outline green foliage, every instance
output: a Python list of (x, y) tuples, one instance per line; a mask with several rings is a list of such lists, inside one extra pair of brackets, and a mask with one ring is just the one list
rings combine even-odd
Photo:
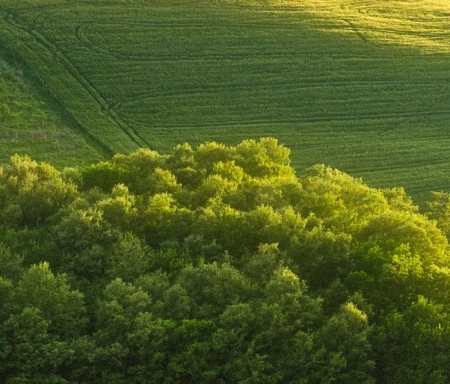
[(18, 255), (13, 253), (6, 247), (0, 244), (0, 276), (5, 279), (13, 281), (17, 281), (20, 277), (23, 271), (23, 259)]
[[(224, 310), (227, 306), (247, 300), (252, 294), (252, 289), (251, 285), (243, 275), (229, 264), (220, 265), (216, 263), (211, 264), (205, 264), (196, 268), (192, 267), (186, 267), (182, 272), (179, 279), (180, 286), (184, 288), (191, 299), (194, 307), (194, 316), (200, 318), (216, 316)], [(227, 295), (222, 294), (227, 291)]]
[(10, 226), (20, 225), (23, 226), (35, 226), (50, 216), (56, 213), (61, 207), (66, 205), (75, 198), (77, 191), (76, 186), (70, 181), (64, 181), (58, 171), (50, 165), (45, 163), (38, 163), (25, 156), (13, 155), (10, 160), (10, 163), (2, 168), (0, 174), (0, 210), (1, 221)]
[[(193, 1), (73, 2), (0, 0), (0, 47), (13, 60), (20, 61), (69, 118), (72, 130), (66, 129), (50, 109), (31, 97), (28, 76), (0, 62), (0, 158), (10, 162), (0, 168), (0, 381), (7, 383), (343, 383), (450, 383), (450, 336), (449, 193), (434, 193), (424, 217), (402, 188), (386, 189), (400, 183), (421, 198), (427, 189), (442, 189), (447, 183), (448, 136), (446, 130), (449, 56), (447, 11), (445, 2), (356, 2), (320, 0), (314, 2), (242, 1), (201, 2)], [(67, 165), (71, 157), (78, 159), (72, 168), (62, 171), (24, 156), (24, 149), (37, 159), (52, 159), (52, 165)], [(292, 147), (293, 163), (301, 170), (298, 177), (291, 166), (290, 151), (273, 138), (254, 139), (255, 133), (278, 136)], [(325, 162), (364, 178), (385, 189), (371, 188), (347, 174), (315, 162)], [(89, 161), (119, 151), (123, 153), (88, 166)], [(137, 147), (150, 145), (167, 153)], [(254, 137), (235, 144), (244, 135)]]
[(108, 259), (108, 268), (106, 272), (109, 278), (120, 278), (125, 281), (133, 281), (146, 272), (149, 264), (147, 251), (141, 240), (131, 233), (125, 233), (118, 242), (113, 247), (110, 255)]
[[(61, 173), (52, 167), (18, 155), (0, 169), (0, 193), (3, 210), (0, 245), (0, 372), (6, 383), (27, 382), (58, 383), (171, 383), (186, 382), (225, 383), (425, 383), (430, 377), (439, 384), (450, 380), (448, 367), (450, 280), (448, 241), (443, 231), (442, 201), (430, 204), (430, 219), (419, 212), (402, 189), (377, 190), (339, 171), (321, 165), (309, 169), (296, 176), (289, 164), (289, 151), (272, 138), (229, 146), (213, 142), (197, 146), (180, 145), (168, 156), (146, 149)], [(32, 202), (40, 205), (26, 211)]]
[(85, 324), (85, 311), (83, 301), (83, 296), (80, 292), (71, 290), (64, 275), (54, 275), (49, 268), (49, 264), (44, 262), (38, 265), (34, 265), (24, 272), (14, 291), (13, 300), (13, 305), (19, 311), (23, 308), (37, 308), (40, 312), (44, 320), (49, 322), (49, 331), (64, 338), (70, 338), (83, 333)]
[(385, 372), (381, 371), (380, 379), (387, 377), (396, 382), (426, 383), (431, 379), (439, 384), (448, 381), (448, 358), (449, 354), (448, 347), (449, 333), (448, 328), (449, 322), (448, 313), (442, 304), (437, 304), (420, 295), (403, 313), (394, 312), (387, 317), (376, 334), (377, 338), (375, 345), (379, 351), (381, 362), (385, 367)]
[(322, 383), (364, 383), (366, 384), (375, 383), (372, 373), (374, 368), (374, 361), (370, 360), (371, 346), (368, 336), (370, 331), (367, 315), (356, 307), (353, 303), (350, 302), (343, 305), (338, 313), (329, 318), (327, 322), (322, 329), (318, 332), (317, 341), (320, 347), (317, 355), (319, 358), (328, 360), (323, 367), (323, 371), (316, 374)]
[(450, 232), (450, 194), (443, 192), (432, 192), (432, 200), (427, 203), (429, 211), (427, 214), (429, 218), (436, 220), (438, 226), (449, 238)]
[(58, 373), (57, 369), (61, 364), (71, 353), (70, 349), (65, 343), (55, 340), (49, 333), (50, 322), (44, 319), (39, 309), (32, 307), (25, 307), (20, 313), (13, 315), (3, 323), (0, 329), (0, 350), (2, 351), (0, 357), (0, 372), (5, 383), (40, 383), (45, 384), (68, 383)]
[(7, 162), (11, 155), (15, 153), (22, 155), (27, 154), (37, 160), (51, 162), (54, 166), (63, 167), (68, 164), (75, 161), (79, 164), (88, 164), (99, 159), (102, 155), (89, 145), (89, 139), (81, 134), (75, 125), (59, 109), (58, 103), (52, 102), (47, 91), (40, 88), (34, 78), (35, 70), (19, 65), (13, 54), (8, 57), (8, 65), (5, 60), (6, 53), (3, 44), (0, 59), (0, 163)]

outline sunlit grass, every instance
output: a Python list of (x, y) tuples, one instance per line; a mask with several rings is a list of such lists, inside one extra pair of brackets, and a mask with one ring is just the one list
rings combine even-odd
[(53, 0), (30, 0), (26, 2), (0, 0), (0, 46), (23, 62), (75, 121), (100, 152), (128, 152), (143, 144), (164, 153), (180, 142), (199, 143), (210, 139), (234, 145), (243, 139), (273, 136), (292, 149), (293, 164), (300, 169), (316, 163), (324, 163), (336, 167), (378, 187), (404, 186), (408, 192), (423, 200), (430, 190), (450, 189), (450, 102), (450, 43), (449, 6), (443, 1), (426, 1), (307, 0), (297, 1), (257, 0), (152, 0), (77, 2)]
[(323, 0), (269, 0), (265, 1), (249, 0), (224, 0), (231, 3), (251, 6), (257, 8), (264, 8), (273, 12), (308, 14), (317, 19), (321, 19), (327, 23), (323, 28), (323, 30), (349, 34), (355, 34), (360, 38), (372, 43), (395, 44), (411, 47), (419, 48), (425, 52), (450, 52), (450, 2), (445, 0)]

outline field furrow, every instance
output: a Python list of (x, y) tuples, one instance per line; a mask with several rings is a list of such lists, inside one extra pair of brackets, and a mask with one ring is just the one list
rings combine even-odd
[(450, 188), (446, 171), (449, 165), (450, 77), (450, 10), (446, 2), (438, 0), (418, 0), (413, 2), (357, 0), (266, 0), (222, 0), (218, 1), (176, 0), (73, 2), (54, 0), (31, 0), (24, 4), (6, 0), (0, 0), (0, 46), (26, 65), (80, 125), (89, 138), (105, 151), (128, 152), (139, 146), (148, 146), (164, 152), (180, 142), (189, 141), (194, 145), (207, 139), (233, 144), (245, 138), (272, 136), (291, 147), (294, 164), (300, 168), (319, 162), (337, 167), (379, 187), (403, 186), (419, 200), (423, 200), (428, 190)]

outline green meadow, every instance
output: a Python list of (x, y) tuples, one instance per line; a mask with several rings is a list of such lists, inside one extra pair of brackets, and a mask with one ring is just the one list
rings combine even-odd
[[(293, 165), (299, 170), (320, 162), (348, 173), (375, 187), (403, 187), (419, 202), (429, 198), (430, 190), (448, 190), (450, 186), (450, 8), (447, 1), (337, 0), (274, 1), (270, 0), (104, 0), (94, 1), (34, 0), (22, 1), (0, 0), (0, 50), (10, 62), (20, 63), (27, 78), (44, 95), (45, 105), (30, 93), (38, 110), (45, 111), (50, 123), (32, 124), (33, 113), (16, 118), (0, 127), (0, 153), (2, 161), (14, 152), (35, 154), (47, 153), (48, 159), (59, 158), (59, 164), (90, 161), (117, 152), (128, 153), (142, 145), (165, 153), (178, 143), (189, 141), (193, 145), (207, 140), (235, 144), (246, 138), (275, 137), (292, 151)], [(26, 80), (16, 79), (7, 83), (21, 95), (27, 95)], [(0, 89), (1, 103), (10, 108), (5, 96), (6, 86)], [(43, 125), (52, 132), (36, 140)]]
[(61, 167), (76, 163), (85, 164), (92, 162), (96, 158), (100, 158), (100, 154), (92, 147), (86, 141), (76, 130), (69, 117), (58, 111), (54, 103), (44, 102), (45, 96), (37, 90), (21, 68), (8, 65), (0, 56), (0, 163), (7, 163), (11, 154), (17, 153), (26, 154), (39, 161), (46, 161)]

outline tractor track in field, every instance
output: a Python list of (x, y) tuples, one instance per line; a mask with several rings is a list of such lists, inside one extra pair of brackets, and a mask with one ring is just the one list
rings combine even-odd
[[(34, 29), (31, 33), (32, 33), (40, 43), (44, 46), (67, 68), (72, 77), (78, 81), (81, 85), (89, 94), (103, 113), (107, 114), (116, 124), (121, 130), (125, 132), (130, 139), (140, 146), (146, 146), (147, 144), (137, 132), (135, 132), (120, 119), (116, 114), (112, 113), (109, 104), (100, 92), (73, 62), (60, 50), (54, 45), (43, 35)], [(132, 133), (129, 133), (131, 129)]]
[(92, 39), (88, 36), (87, 28), (94, 23), (84, 23), (76, 26), (75, 34), (80, 43), (92, 51), (100, 56), (104, 56), (123, 61), (138, 62), (208, 62), (230, 62), (256, 60), (260, 60), (264, 58), (268, 60), (285, 60), (304, 56), (303, 52), (281, 52), (277, 53), (267, 52), (250, 53), (250, 52), (235, 53), (231, 52), (223, 53), (185, 53), (179, 52), (172, 54), (156, 54), (151, 50), (147, 50), (140, 52), (133, 52), (131, 51), (123, 52), (106, 48), (94, 43)]
[[(295, 91), (314, 90), (321, 88), (325, 90), (345, 87), (353, 90), (357, 86), (367, 91), (367, 87), (375, 88), (386, 86), (393, 87), (402, 86), (402, 92), (406, 91), (409, 87), (426, 89), (434, 86), (427, 81), (418, 81), (412, 84), (405, 85), (403, 81), (392, 82), (386, 81), (360, 81), (349, 84), (346, 80), (326, 82), (295, 83), (289, 82), (277, 83), (276, 87), (272, 84), (263, 83), (235, 84), (218, 84), (207, 87), (198, 87), (149, 92), (145, 92), (112, 102), (110, 106), (124, 121), (133, 126), (141, 126), (159, 124), (167, 118), (158, 117), (159, 112), (158, 105), (154, 102), (163, 99), (189, 100), (195, 105), (197, 98), (202, 106), (204, 98), (212, 99), (215, 94), (227, 98), (246, 97), (268, 95), (272, 93), (281, 93), (286, 96), (291, 94)], [(383, 120), (438, 115), (450, 115), (450, 109), (443, 108), (431, 110), (419, 110), (400, 112), (381, 109), (379, 113), (363, 112), (356, 114), (349, 114), (341, 113), (316, 116), (305, 116), (301, 107), (295, 115), (289, 118), (268, 117), (261, 119), (244, 119), (234, 120), (223, 116), (224, 123), (211, 119), (204, 123), (189, 124), (188, 118), (182, 124), (177, 122), (167, 123), (166, 126), (199, 127), (215, 126), (257, 125), (283, 123), (304, 123), (309, 122)], [(125, 111), (129, 106), (142, 104), (149, 105), (156, 105), (154, 111), (144, 108), (139, 109), (148, 111), (143, 115), (147, 116), (154, 115), (151, 119), (139, 119), (139, 114), (131, 115)], [(326, 99), (321, 100), (325, 103), (332, 103), (336, 101), (331, 93)], [(379, 135), (387, 135), (396, 129), (391, 127), (389, 131), (380, 131)], [(296, 107), (292, 105), (291, 110), (295, 111)], [(208, 104), (203, 105), (208, 109)], [(349, 99), (348, 104), (353, 102)]]
[[(142, 62), (165, 62), (198, 61), (204, 62), (209, 61), (238, 61), (259, 60), (263, 59), (270, 60), (281, 60), (320, 56), (325, 54), (336, 59), (350, 57), (344, 53), (340, 52), (316, 52), (309, 50), (304, 52), (300, 49), (295, 51), (281, 51), (277, 52), (269, 51), (247, 52), (244, 51), (236, 53), (231, 50), (225, 53), (218, 53), (204, 52), (200, 53), (188, 52), (178, 52), (171, 54), (161, 54), (161, 51), (156, 55), (148, 46), (146, 50), (137, 50), (133, 52), (128, 45), (126, 51), (116, 50), (104, 47), (95, 42), (91, 36), (98, 33), (100, 36), (102, 31), (101, 25), (94, 21), (84, 21), (75, 27), (75, 35), (79, 42), (87, 48), (100, 56), (110, 57), (116, 60)], [(118, 31), (124, 26), (135, 25), (143, 25), (150, 28), (144, 32), (148, 33), (164, 29), (177, 30), (175, 29), (188, 30), (208, 31), (211, 29), (217, 29), (221, 25), (206, 26), (203, 24), (187, 24), (144, 22), (134, 22), (121, 19), (115, 22), (114, 25)], [(354, 33), (358, 35), (361, 40), (368, 43), (368, 38), (363, 32), (371, 32), (368, 30), (361, 30), (349, 19), (344, 19), (344, 21)], [(372, 58), (386, 60), (395, 55), (383, 54)], [(298, 26), (289, 28), (292, 30), (298, 30)], [(188, 46), (180, 46), (184, 50), (188, 50)], [(111, 23), (104, 23), (105, 26), (111, 26)], [(229, 24), (222, 25), (230, 28)], [(403, 56), (408, 59), (408, 54)], [(266, 24), (254, 24), (260, 26)], [(412, 53), (409, 57), (415, 57)], [(390, 32), (388, 28), (384, 31)]]
[[(7, 14), (3, 19), (14, 28), (18, 29), (27, 34), (30, 35), (62, 65), (75, 81), (84, 89), (94, 102), (98, 109), (106, 116), (123, 132), (138, 146), (148, 146), (148, 143), (144, 139), (113, 112), (109, 109), (109, 104), (99, 91), (89, 80), (83, 73), (63, 52), (41, 33), (37, 30), (33, 28), (27, 28), (17, 17), (17, 15)], [(89, 127), (85, 129), (89, 131)]]
[[(450, 115), (450, 109), (446, 110), (410, 112), (404, 113), (386, 113), (355, 115), (335, 115), (315, 117), (308, 117), (302, 116), (286, 118), (277, 118), (238, 120), (227, 119), (226, 121), (219, 121), (197, 122), (194, 124), (187, 122), (180, 123), (176, 122), (171, 123), (155, 120), (152, 122), (147, 121), (142, 122), (124, 117), (131, 124), (135, 126), (139, 126), (163, 128), (180, 128), (184, 130), (203, 128), (242, 126), (252, 126), (259, 127), (268, 126), (276, 124), (297, 124), (329, 122), (362, 121), (372, 120), (381, 121), (396, 118), (407, 118), (421, 116)], [(386, 135), (387, 131), (381, 131), (379, 135)], [(389, 129), (390, 133), (396, 129)]]
[[(236, 137), (262, 135), (283, 137), (285, 142), (307, 152), (308, 158), (325, 162), (332, 161), (363, 172), (385, 172), (407, 183), (410, 168), (426, 171), (426, 167), (443, 167), (439, 155), (445, 163), (447, 138), (446, 122), (450, 119), (448, 60), (442, 54), (448, 32), (440, 30), (449, 23), (441, 18), (424, 18), (422, 13), (400, 16), (398, 4), (379, 4), (375, 1), (314, 0), (295, 7), (270, 5), (271, 0), (254, 6), (231, 5), (232, 1), (216, 0), (218, 7), (211, 6), (211, 0), (198, 1), (140, 0), (135, 1), (63, 3), (40, 8), (46, 0), (32, 1), (30, 7), (9, 0), (13, 11), (12, 22), (22, 23), (37, 41), (31, 45), (46, 56), (37, 65), (58, 61), (58, 74), (52, 79), (50, 71), (43, 71), (43, 76), (61, 96), (69, 96), (65, 107), (90, 107), (86, 118), (74, 111), (76, 117), (102, 122), (94, 132), (99, 138), (110, 143), (127, 135), (140, 142), (151, 142), (165, 147), (181, 140), (232, 140)], [(87, 102), (78, 104), (78, 98), (70, 98), (70, 92), (82, 94)], [(411, 185), (418, 185), (416, 173), (412, 172)], [(104, 129), (106, 119), (111, 119), (111, 130)], [(428, 173), (422, 173), (419, 179), (428, 179)], [(118, 135), (111, 139), (103, 131)], [(429, 50), (422, 48), (430, 40)], [(33, 61), (33, 53), (24, 52)], [(64, 78), (64, 70), (73, 80)], [(67, 81), (67, 92), (61, 91)], [(392, 6), (394, 13), (385, 12)]]
[(352, 88), (356, 87), (367, 88), (376, 88), (385, 86), (392, 87), (401, 86), (405, 88), (413, 87), (414, 88), (421, 87), (425, 88), (435, 86), (428, 81), (416, 81), (405, 84), (403, 80), (392, 81), (388, 80), (358, 81), (349, 82), (349, 79), (337, 80), (328, 80), (318, 81), (316, 77), (301, 78), (295, 82), (289, 81), (273, 83), (267, 81), (259, 83), (254, 82), (250, 83), (219, 83), (211, 85), (192, 87), (185, 87), (182, 89), (158, 90), (151, 92), (145, 92), (131, 97), (127, 97), (126, 100), (111, 102), (110, 109), (128, 103), (133, 103), (140, 100), (147, 99), (155, 99), (175, 96), (179, 97), (206, 94), (210, 94), (226, 92), (246, 91), (253, 90), (253, 92), (279, 90), (285, 90), (287, 93), (293, 89), (307, 90), (305, 89), (330, 88)]

